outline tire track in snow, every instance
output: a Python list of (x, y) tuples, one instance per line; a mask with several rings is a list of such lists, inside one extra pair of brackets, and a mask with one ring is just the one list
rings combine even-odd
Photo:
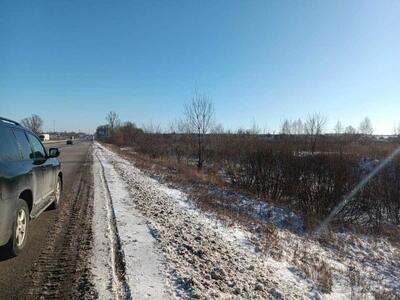
[(95, 156), (101, 168), (101, 176), (100, 180), (103, 188), (105, 192), (104, 194), (106, 197), (106, 206), (108, 226), (108, 236), (110, 243), (111, 260), (112, 278), (112, 288), (115, 293), (116, 299), (131, 299), (131, 292), (129, 286), (125, 277), (126, 271), (126, 266), (124, 254), (121, 244), (121, 241), (118, 232), (113, 204), (113, 202), (108, 184), (105, 178), (106, 178), (105, 174), (104, 167), (96, 152)]
[[(94, 168), (95, 194), (95, 206), (94, 225), (95, 249), (92, 259), (92, 264), (98, 291), (101, 299), (115, 299), (115, 293), (112, 287), (113, 278), (112, 263), (111, 259), (112, 255), (107, 224), (111, 218), (107, 215), (107, 210), (111, 210), (109, 214), (114, 216), (116, 226), (125, 264), (125, 281), (130, 290), (130, 296), (134, 299), (144, 299), (163, 300), (173, 298), (175, 288), (171, 285), (168, 265), (155, 237), (153, 228), (149, 227), (148, 221), (136, 207), (136, 199), (129, 191), (129, 186), (125, 179), (117, 173), (113, 161), (100, 145), (96, 145), (93, 155), (95, 161)], [(97, 161), (98, 158), (101, 162), (103, 169)], [(108, 197), (112, 202), (110, 207)], [(108, 187), (106, 192), (106, 182)]]

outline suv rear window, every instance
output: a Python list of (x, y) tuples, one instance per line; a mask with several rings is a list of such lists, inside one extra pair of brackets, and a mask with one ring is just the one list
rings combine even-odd
[(28, 140), (23, 130), (14, 130), (14, 133), (16, 137), (22, 153), (22, 159), (25, 160), (32, 159), (32, 150)]
[(20, 158), (20, 154), (16, 141), (16, 139), (11, 129), (7, 127), (0, 127), (0, 160), (6, 161), (10, 161), (19, 160)]

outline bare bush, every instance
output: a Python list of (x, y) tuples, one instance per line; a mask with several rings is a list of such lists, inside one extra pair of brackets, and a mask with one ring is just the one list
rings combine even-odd
[(305, 249), (300, 250), (297, 245), (297, 249), (295, 249), (292, 260), (293, 264), (301, 270), (307, 277), (315, 282), (323, 292), (328, 294), (332, 292), (333, 280), (332, 271), (329, 266), (325, 261), (314, 255), (307, 252), (307, 250)]
[(137, 128), (135, 124), (131, 122), (127, 122), (122, 125), (121, 125), (117, 128), (114, 129), (113, 134), (111, 138), (113, 143), (119, 146), (134, 146), (138, 142), (140, 137), (143, 133), (142, 129)]

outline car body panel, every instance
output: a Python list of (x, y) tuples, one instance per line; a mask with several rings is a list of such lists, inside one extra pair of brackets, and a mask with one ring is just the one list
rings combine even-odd
[(8, 199), (0, 199), (0, 218), (1, 222), (0, 223), (0, 245), (4, 245), (5, 244), (9, 241), (12, 231), (12, 224), (13, 216), (8, 212), (16, 210), (15, 209), (14, 204), (17, 202), (13, 201), (12, 202), (12, 198)]
[(7, 243), (11, 235), (13, 215), (9, 212), (14, 212), (15, 208), (16, 201), (13, 201), (16, 190), (12, 188), (18, 184), (18, 178), (13, 176), (14, 172), (19, 169), (15, 163), (11, 163), (7, 162), (7, 164), (1, 161), (0, 162), (0, 245)]

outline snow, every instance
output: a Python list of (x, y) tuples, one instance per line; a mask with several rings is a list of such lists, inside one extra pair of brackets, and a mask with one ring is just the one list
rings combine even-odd
[[(327, 241), (318, 241), (302, 232), (302, 220), (291, 212), (243, 197), (239, 201), (239, 207), (258, 219), (269, 219), (276, 225), (276, 241), (267, 240), (267, 247), (272, 248), (265, 253), (256, 249), (262, 246), (258, 235), (239, 225), (228, 226), (213, 214), (201, 211), (183, 190), (170, 187), (145, 174), (132, 163), (99, 144), (95, 144), (95, 151), (104, 167), (106, 180), (109, 187), (125, 258), (129, 285), (132, 293), (140, 293), (135, 297), (142, 300), (147, 296), (152, 299), (164, 295), (169, 295), (168, 290), (174, 289), (174, 296), (183, 299), (208, 298), (239, 299), (327, 299), (374, 298), (374, 292), (391, 296), (400, 294), (400, 259), (399, 249), (384, 239), (375, 239), (343, 233), (332, 234)], [(322, 288), (325, 270), (330, 274), (331, 290)], [(105, 218), (98, 211), (96, 220)], [(297, 230), (285, 230), (288, 224)], [(156, 288), (147, 285), (155, 280)], [(109, 272), (107, 268), (97, 273)], [(157, 292), (148, 296), (147, 291)], [(94, 177), (101, 176), (97, 170)], [(104, 262), (105, 257), (96, 259)], [(94, 190), (100, 188), (98, 182)], [(95, 245), (102, 241), (101, 237)], [(98, 289), (103, 287), (98, 283)]]
[[(115, 271), (113, 267), (111, 249), (109, 245), (111, 242), (111, 233), (107, 215), (108, 209), (108, 205), (100, 177), (98, 176), (94, 176), (94, 205), (93, 230), (94, 234), (93, 238), (94, 250), (94, 254), (91, 259), (92, 272), (94, 276), (94, 282), (100, 299), (114, 299), (115, 290), (113, 290), (113, 278), (115, 278)], [(98, 173), (98, 165), (94, 163), (94, 174)]]
[(302, 218), (287, 209), (277, 207), (266, 201), (266, 199), (261, 200), (242, 195), (240, 193), (232, 192), (227, 192), (221, 189), (215, 188), (209, 193), (216, 196), (215, 198), (222, 194), (226, 200), (220, 204), (232, 210), (236, 210), (249, 215), (255, 219), (267, 223), (271, 223), (283, 229), (288, 229), (298, 233), (304, 232), (304, 223)]
[[(115, 273), (114, 262), (106, 257), (112, 257), (112, 240), (107, 242), (107, 238), (115, 239), (110, 232), (111, 225), (105, 226), (104, 224), (110, 223), (111, 209), (115, 215), (118, 237), (121, 241), (122, 253), (125, 263), (125, 276), (130, 294), (134, 299), (164, 299), (169, 298), (165, 265), (165, 259), (156, 247), (156, 241), (146, 221), (134, 205), (131, 199), (126, 185), (122, 178), (118, 175), (112, 166), (104, 156), (101, 148), (96, 148), (94, 158), (95, 197), (94, 203), (95, 211), (94, 220), (95, 246), (93, 260), (95, 281), (100, 298), (110, 298), (110, 294), (117, 295), (119, 289)], [(107, 204), (107, 188), (112, 202)], [(101, 164), (104, 168), (105, 179), (102, 173)], [(101, 234), (106, 231), (106, 237)]]

